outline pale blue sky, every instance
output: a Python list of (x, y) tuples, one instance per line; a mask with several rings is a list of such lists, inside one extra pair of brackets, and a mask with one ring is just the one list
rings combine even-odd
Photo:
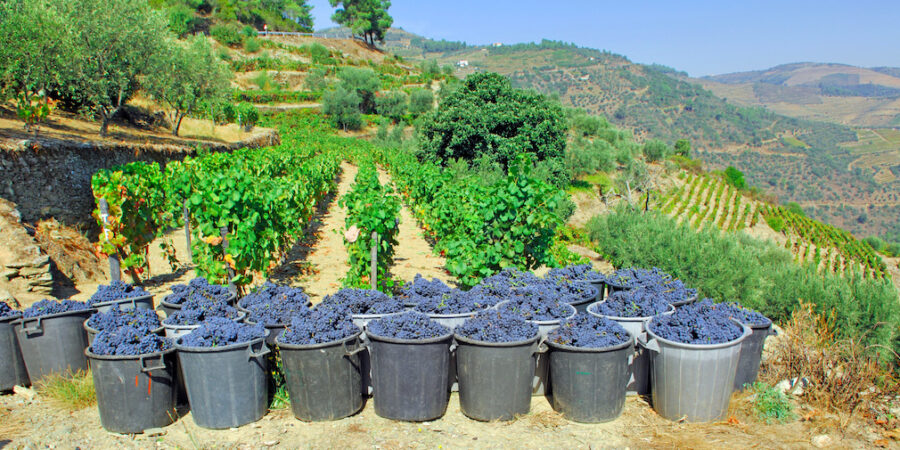
[[(627, 0), (623, 1), (587, 0), (536, 1), (532, 0), (475, 1), (469, 0), (394, 0), (389, 12), (394, 18), (394, 25), (429, 38), (467, 41), (471, 44), (532, 42), (543, 38), (573, 42), (581, 46), (608, 50), (640, 63), (661, 63), (696, 76), (762, 69), (785, 63), (806, 61), (843, 63), (861, 66), (900, 66), (900, 1), (811, 1), (771, 0), (749, 1), (727, 0)], [(311, 0), (316, 29), (333, 26), (330, 17), (333, 11), (327, 0)]]

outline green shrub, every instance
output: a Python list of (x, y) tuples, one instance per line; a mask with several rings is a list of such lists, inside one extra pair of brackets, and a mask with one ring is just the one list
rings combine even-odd
[(665, 159), (671, 154), (671, 150), (665, 142), (656, 139), (652, 139), (644, 144), (642, 151), (648, 162), (653, 162)]
[(729, 165), (724, 172), (725, 178), (727, 183), (740, 190), (747, 188), (746, 182), (744, 178), (744, 174), (739, 170)]
[(756, 240), (744, 234), (721, 234), (718, 229), (696, 231), (687, 224), (678, 222), (658, 212), (640, 213), (623, 207), (614, 213), (593, 218), (586, 227), (598, 250), (617, 267), (658, 267), (699, 290), (701, 297), (709, 297), (719, 301), (735, 301), (760, 311), (776, 321), (786, 320), (802, 300), (814, 302), (817, 312), (834, 312), (834, 329), (844, 336), (862, 337), (868, 344), (877, 344), (896, 350), (900, 347), (897, 337), (900, 314), (897, 293), (890, 281), (818, 272), (815, 266), (794, 264), (792, 255), (770, 243)]
[(399, 121), (407, 112), (408, 96), (405, 92), (394, 90), (384, 92), (379, 92), (376, 98), (376, 107), (378, 114), (391, 119), (395, 122)]
[(767, 424), (778, 423), (785, 423), (793, 420), (797, 417), (794, 411), (794, 406), (786, 395), (780, 391), (764, 383), (758, 382), (753, 384), (752, 389), (755, 395), (753, 402), (753, 408), (757, 418)]
[(209, 32), (212, 37), (221, 44), (232, 47), (236, 47), (242, 43), (242, 36), (239, 28), (233, 24), (219, 24), (211, 26)]
[(194, 12), (196, 11), (184, 5), (178, 5), (168, 10), (168, 25), (170, 30), (178, 36), (181, 37), (193, 32), (196, 26), (197, 22)]
[(236, 106), (237, 122), (238, 124), (248, 131), (252, 129), (256, 124), (259, 118), (259, 114), (257, 108), (250, 103), (242, 102)]
[(362, 118), (360, 112), (360, 99), (356, 92), (345, 88), (342, 83), (335, 89), (324, 94), (322, 100), (322, 111), (331, 118), (333, 125), (340, 128), (354, 130), (358, 129), (362, 127)]
[(775, 216), (768, 215), (764, 217), (766, 222), (775, 232), (780, 232), (784, 230), (785, 223), (783, 218)]
[(243, 37), (243, 46), (245, 51), (249, 53), (255, 53), (259, 51), (261, 47), (261, 44), (258, 38), (252, 37)]
[(412, 89), (409, 102), (409, 112), (415, 116), (418, 116), (429, 112), (433, 109), (434, 99), (433, 93), (430, 89), (420, 88)]
[(245, 37), (251, 38), (255, 38), (259, 35), (256, 29), (249, 25), (245, 25), (241, 30), (241, 34)]

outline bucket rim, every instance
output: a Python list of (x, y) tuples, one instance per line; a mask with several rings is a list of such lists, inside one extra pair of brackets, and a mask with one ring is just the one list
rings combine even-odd
[(0, 323), (10, 322), (10, 324), (14, 325), (16, 321), (17, 321), (23, 317), (23, 315), (21, 311), (17, 311), (16, 313), (11, 315), (0, 318)]
[(81, 310), (66, 311), (66, 312), (30, 317), (26, 318), (23, 314), (17, 321), (17, 324), (20, 325), (31, 321), (35, 321), (39, 320), (44, 321), (50, 319), (59, 318), (67, 316), (73, 316), (85, 314), (93, 314), (98, 311), (93, 307)]
[(179, 343), (183, 340), (184, 336), (174, 339), (174, 349), (180, 352), (199, 353), (212, 353), (223, 352), (231, 350), (239, 350), (264, 342), (268, 335), (268, 331), (264, 336), (251, 339), (250, 341), (241, 342), (227, 345), (214, 347), (200, 347), (186, 346)]
[(339, 346), (354, 339), (359, 339), (363, 332), (361, 328), (357, 332), (350, 336), (336, 340), (315, 344), (294, 344), (282, 343), (281, 340), (282, 336), (280, 334), (276, 337), (275, 342), (276, 346), (280, 349), (291, 350), (312, 350), (330, 347)]
[(174, 344), (171, 347), (165, 350), (156, 352), (136, 355), (100, 355), (92, 352), (90, 346), (86, 347), (84, 352), (87, 357), (92, 359), (113, 361), (136, 360), (143, 358), (158, 356), (166, 356), (176, 351)]
[(532, 338), (518, 341), (506, 342), (493, 342), (477, 340), (463, 336), (455, 332), (453, 336), (455, 340), (459, 343), (475, 346), (490, 347), (518, 347), (528, 345), (532, 345), (540, 339), (540, 334), (537, 330), (535, 334)]
[(592, 306), (605, 303), (606, 299), (602, 301), (595, 302), (588, 306), (586, 310), (589, 314), (594, 316), (608, 319), (619, 322), (649, 322), (654, 317), (661, 315), (668, 315), (674, 313), (676, 308), (675, 305), (670, 303), (667, 311), (652, 316), (636, 317), (622, 317), (602, 314), (598, 312), (592, 311)]
[[(166, 324), (165, 321), (168, 317), (161, 321), (162, 326), (167, 329), (179, 330), (194, 329), (198, 327), (204, 323), (202, 322), (191, 325), (182, 325)], [(238, 323), (246, 319), (246, 313), (239, 311), (238, 316), (229, 320), (232, 320)]]
[(605, 353), (633, 347), (635, 343), (635, 337), (630, 331), (626, 330), (630, 338), (624, 342), (610, 346), (598, 348), (592, 347), (577, 347), (569, 345), (552, 342), (550, 339), (545, 340), (545, 344), (553, 349), (558, 350), (575, 353)]
[(651, 330), (650, 321), (645, 328), (646, 333), (653, 339), (655, 339), (669, 346), (683, 349), (696, 350), (713, 350), (732, 347), (733, 346), (739, 345), (752, 333), (752, 329), (748, 326), (734, 319), (728, 319), (742, 327), (743, 331), (742, 335), (735, 339), (724, 343), (712, 344), (688, 344), (670, 340), (661, 337)]
[(364, 330), (368, 339), (372, 341), (379, 341), (393, 344), (422, 345), (439, 343), (452, 340), (453, 336), (453, 332), (451, 331), (443, 335), (436, 337), (424, 339), (403, 339), (381, 336), (373, 333), (368, 330), (368, 326), (366, 326)]
[(124, 304), (141, 301), (148, 300), (152, 300), (156, 295), (148, 293), (149, 294), (135, 297), (122, 298), (105, 302), (101, 302), (95, 303), (90, 306), (93, 308), (98, 309), (102, 307), (111, 306), (118, 304)]

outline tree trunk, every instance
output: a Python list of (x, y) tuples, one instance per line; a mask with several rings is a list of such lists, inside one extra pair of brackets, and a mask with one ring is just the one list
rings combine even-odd
[(108, 134), (108, 130), (110, 115), (105, 112), (105, 110), (101, 110), (101, 124), (100, 128), (99, 133), (101, 137), (106, 137)]
[(173, 135), (177, 137), (179, 133), (180, 126), (184, 117), (184, 114), (180, 114), (176, 113), (176, 119), (175, 124), (173, 128)]

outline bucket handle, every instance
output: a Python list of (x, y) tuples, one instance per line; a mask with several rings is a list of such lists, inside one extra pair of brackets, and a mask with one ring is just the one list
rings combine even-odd
[(352, 351), (348, 349), (346, 345), (347, 341), (343, 341), (341, 345), (346, 357), (353, 356), (358, 354), (367, 349), (366, 343), (360, 342), (358, 347)]
[(641, 344), (644, 348), (653, 352), (658, 353), (660, 352), (660, 348), (657, 339), (653, 338), (654, 339), (650, 339), (645, 342), (641, 342)]
[(166, 365), (164, 360), (163, 360), (162, 356), (158, 356), (159, 365), (155, 365), (147, 368), (145, 361), (155, 361), (157, 358), (150, 358), (140, 357), (141, 372), (145, 373), (149, 373), (155, 370), (162, 370), (166, 369)]
[(36, 326), (34, 328), (26, 326), (27, 320), (23, 319), (23, 331), (27, 334), (31, 334), (38, 333), (43, 331), (42, 321), (42, 317), (37, 317), (35, 322)]
[(536, 342), (534, 348), (532, 355), (533, 354), (543, 354), (548, 352), (549, 350), (549, 346), (547, 346), (546, 342), (546, 338), (542, 338), (542, 339)]
[(271, 351), (265, 343), (263, 342), (260, 352), (253, 352), (252, 345), (248, 347), (248, 360), (251, 359), (261, 357), (267, 354)]

